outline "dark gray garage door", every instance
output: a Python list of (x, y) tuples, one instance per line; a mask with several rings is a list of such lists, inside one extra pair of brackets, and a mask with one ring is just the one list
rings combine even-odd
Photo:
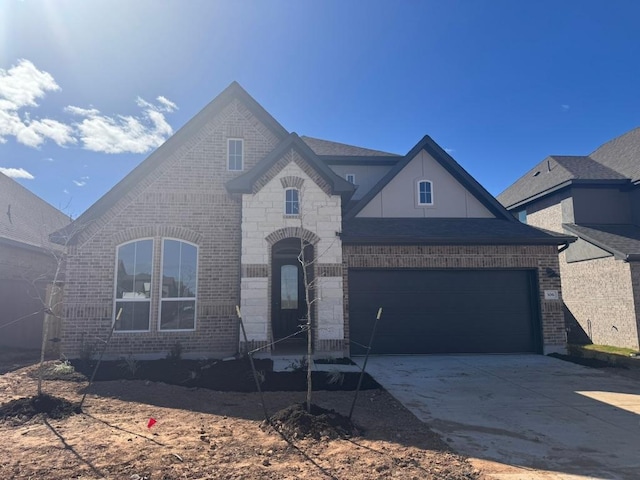
[(351, 348), (353, 354), (363, 353), (369, 341), (377, 309), (383, 306), (383, 313), (373, 345), (372, 353), (403, 354), (447, 353), (496, 353), (539, 352), (540, 332), (534, 272), (521, 270), (353, 270), (349, 270), (349, 313)]

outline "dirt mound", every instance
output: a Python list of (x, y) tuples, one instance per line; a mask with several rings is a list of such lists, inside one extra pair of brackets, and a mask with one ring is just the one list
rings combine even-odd
[(307, 412), (305, 403), (298, 403), (285, 408), (279, 411), (271, 417), (272, 426), (287, 437), (296, 438), (305, 438), (310, 437), (318, 440), (322, 438), (327, 438), (332, 439), (349, 437), (358, 433), (357, 429), (348, 418), (332, 410), (328, 410), (311, 403), (311, 411)]
[(5, 420), (11, 420), (26, 421), (41, 413), (55, 419), (62, 419), (81, 412), (79, 404), (57, 397), (44, 394), (38, 396), (26, 397), (13, 400), (0, 406), (0, 419)]

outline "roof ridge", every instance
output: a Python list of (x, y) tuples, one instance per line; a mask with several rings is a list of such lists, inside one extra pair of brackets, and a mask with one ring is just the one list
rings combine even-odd
[[(370, 152), (369, 155), (376, 156), (396, 156), (400, 157), (401, 155), (380, 150), (372, 149), (355, 145), (329, 140), (312, 137), (305, 135), (301, 135), (300, 137), (314, 152), (317, 156), (337, 156), (334, 154), (317, 152), (310, 143), (318, 142), (335, 146), (346, 147), (350, 149), (356, 149), (365, 152)], [(357, 156), (359, 155), (345, 154), (341, 156)], [(367, 154), (358, 154), (361, 156), (367, 156)]]

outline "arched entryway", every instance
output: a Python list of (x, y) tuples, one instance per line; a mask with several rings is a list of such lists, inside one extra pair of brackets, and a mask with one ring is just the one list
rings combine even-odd
[[(307, 306), (305, 298), (305, 291), (303, 267), (300, 260), (301, 248), (301, 238), (286, 238), (273, 244), (271, 260), (271, 325), (276, 351), (304, 346), (306, 342), (306, 336), (300, 326), (307, 324)], [(304, 260), (307, 266), (307, 281), (311, 282), (313, 278), (313, 263), (314, 249), (312, 245), (305, 241)]]

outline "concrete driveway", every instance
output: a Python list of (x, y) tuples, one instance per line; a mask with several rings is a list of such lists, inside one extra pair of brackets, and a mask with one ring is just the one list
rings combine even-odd
[[(601, 371), (538, 355), (452, 355), (448, 356), (376, 356), (369, 359), (367, 371), (395, 397), (419, 418), (439, 433), (459, 453), (473, 458), (472, 462), (487, 474), (496, 479), (640, 479), (640, 382)], [(354, 359), (361, 365), (364, 357)]]

